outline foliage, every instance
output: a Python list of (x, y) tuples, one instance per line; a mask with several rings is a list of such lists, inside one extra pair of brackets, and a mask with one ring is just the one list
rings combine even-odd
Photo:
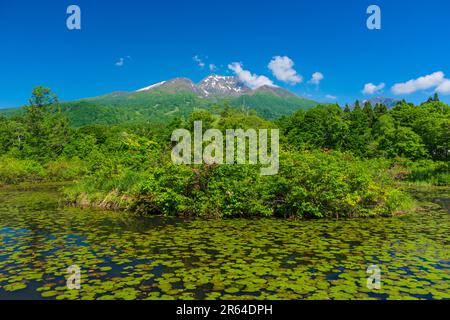
[(58, 159), (60, 160), (51, 161), (47, 163), (45, 168), (46, 176), (47, 180), (54, 181), (69, 181), (76, 180), (86, 174), (87, 172), (86, 164), (82, 161), (78, 159), (67, 160), (65, 159)]
[[(330, 218), (391, 215), (400, 210), (412, 207), (412, 202), (406, 194), (395, 189), (384, 163), (382, 172), (379, 162), (359, 160), (350, 155), (337, 152), (333, 153), (316, 152), (291, 152), (285, 151), (281, 153), (280, 173), (275, 176), (261, 176), (258, 167), (250, 165), (216, 166), (199, 165), (195, 166), (177, 166), (169, 162), (141, 173), (125, 189), (118, 187), (129, 173), (124, 173), (120, 177), (106, 180), (99, 179), (87, 180), (87, 186), (73, 193), (73, 189), (67, 193), (72, 202), (104, 203), (111, 190), (117, 191), (119, 196), (114, 199), (119, 199), (121, 194), (128, 198), (128, 202), (121, 201), (120, 205), (111, 203), (108, 207), (127, 207), (133, 211), (143, 214), (172, 216), (176, 215), (214, 217), (248, 217), (265, 216), (307, 218)], [(96, 196), (87, 199), (89, 194), (95, 194), (97, 190)]]
[[(121, 125), (95, 124), (74, 128), (64, 114), (64, 107), (49, 89), (38, 87), (33, 91), (29, 106), (24, 109), (24, 113), (13, 118), (0, 118), (0, 183), (7, 184), (38, 180), (78, 180), (76, 186), (65, 189), (68, 202), (77, 205), (131, 210), (152, 215), (180, 215), (214, 217), (275, 217), (320, 218), (363, 217), (396, 214), (414, 206), (412, 200), (395, 186), (395, 180), (423, 181), (444, 185), (449, 184), (450, 108), (435, 98), (419, 106), (400, 101), (391, 111), (379, 103), (374, 108), (368, 103), (343, 110), (337, 105), (320, 105), (308, 110), (302, 110), (273, 122), (259, 117), (255, 110), (247, 108), (232, 108), (228, 102), (201, 109), (202, 103), (192, 100), (192, 108), (181, 117), (175, 117), (168, 124), (136, 122), (132, 119), (120, 119)], [(171, 144), (170, 137), (173, 130), (179, 128), (193, 129), (194, 121), (203, 121), (203, 129), (212, 128), (220, 129), (279, 128), (281, 132), (280, 172), (277, 176), (264, 177), (260, 175), (259, 167), (254, 165), (198, 166), (175, 166), (170, 159)], [(172, 98), (189, 101), (189, 93), (177, 91)], [(120, 99), (126, 107), (132, 98), (125, 95)], [(90, 109), (86, 108), (81, 114), (90, 117)], [(142, 93), (142, 99), (155, 99), (154, 94), (150, 97)], [(114, 97), (106, 97), (102, 100), (119, 101)], [(161, 100), (168, 96), (161, 93)]]
[(338, 105), (321, 105), (306, 111), (299, 111), (289, 117), (281, 118), (277, 123), (283, 131), (288, 143), (297, 148), (304, 149), (334, 149), (351, 152), (364, 157), (384, 157), (393, 158), (400, 156), (413, 160), (424, 159), (431, 159), (439, 161), (450, 161), (450, 107), (438, 101), (432, 100), (419, 106), (415, 106), (404, 102), (399, 103), (391, 110), (387, 110), (386, 106), (378, 105), (373, 109), (367, 102), (363, 109), (357, 103), (352, 111), (348, 106), (343, 112)]
[(45, 175), (44, 168), (36, 161), (27, 159), (23, 160), (12, 158), (3, 155), (0, 159), (0, 184), (15, 184), (27, 181), (32, 182), (39, 181), (43, 179)]
[(425, 181), (432, 184), (446, 186), (450, 185), (450, 162), (434, 162), (430, 160), (421, 160), (416, 162), (408, 161), (405, 163), (406, 167), (409, 172), (408, 176), (408, 180), (414, 182)]

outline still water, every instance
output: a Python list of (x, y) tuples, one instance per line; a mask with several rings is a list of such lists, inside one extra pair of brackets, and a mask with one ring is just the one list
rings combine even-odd
[[(137, 217), (130, 214), (61, 207), (59, 186), (39, 186), (6, 188), (0, 189), (0, 299), (450, 299), (450, 189), (416, 190), (415, 194), (423, 203), (425, 209), (403, 217), (358, 220), (318, 221), (292, 221), (271, 219), (201, 220)], [(81, 290), (70, 290), (66, 287), (69, 266), (77, 266), (80, 270)], [(367, 267), (375, 265), (381, 270), (379, 290), (367, 288)]]

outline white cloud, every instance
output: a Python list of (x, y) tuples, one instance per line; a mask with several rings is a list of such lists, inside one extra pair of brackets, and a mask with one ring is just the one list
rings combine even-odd
[(131, 61), (132, 59), (132, 57), (128, 55), (127, 57), (126, 55), (126, 58), (121, 57), (115, 64), (117, 67), (121, 67), (125, 65), (125, 63), (127, 60)]
[(285, 56), (281, 57), (282, 56), (277, 56), (272, 58), (272, 59), (268, 65), (268, 67), (272, 72), (275, 77), (279, 80), (286, 83), (292, 84), (296, 84), (302, 82), (303, 78), (293, 69), (294, 63), (289, 57)]
[(271, 86), (275, 87), (275, 86), (271, 80), (265, 76), (259, 76), (255, 74), (253, 74), (249, 71), (242, 68), (242, 64), (237, 62), (234, 62), (230, 64), (229, 63), (228, 68), (234, 72), (239, 79), (252, 89), (256, 89), (264, 85)]
[(115, 64), (116, 66), (121, 67), (124, 65), (125, 61), (125, 60), (124, 58), (120, 58)]
[(322, 80), (324, 79), (324, 75), (320, 72), (316, 72), (312, 74), (312, 77), (310, 81), (309, 82), (313, 84), (319, 85)]
[(330, 95), (326, 95), (325, 98), (331, 100), (336, 100), (339, 98), (336, 96)]
[(436, 89), (436, 92), (443, 94), (450, 94), (450, 81), (449, 79), (445, 79)]
[(205, 66), (205, 62), (197, 55), (196, 55), (193, 57), (193, 61), (196, 62), (199, 67), (203, 69)]
[(209, 69), (210, 71), (214, 71), (217, 70), (217, 66), (214, 64), (209, 64)]
[(368, 83), (366, 84), (365, 84), (364, 88), (362, 92), (363, 92), (363, 94), (371, 95), (385, 88), (385, 83), (381, 83), (378, 85), (372, 84), (374, 83)]
[(402, 83), (395, 84), (391, 89), (394, 94), (408, 94), (413, 93), (420, 90), (426, 90), (435, 87), (440, 86), (445, 80), (444, 76), (445, 76), (443, 72), (439, 71), (432, 74), (421, 77)]

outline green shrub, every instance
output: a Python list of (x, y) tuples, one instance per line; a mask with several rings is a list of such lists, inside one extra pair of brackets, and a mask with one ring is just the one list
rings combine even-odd
[(164, 167), (154, 169), (147, 180), (141, 185), (136, 202), (132, 205), (132, 210), (141, 213), (156, 215), (193, 215), (195, 210), (193, 206), (194, 183), (194, 170), (188, 167), (182, 166), (177, 166), (171, 163), (167, 163)]
[(46, 170), (46, 176), (48, 180), (55, 181), (68, 181), (78, 179), (87, 173), (87, 169), (83, 161), (79, 160), (65, 160), (61, 159), (61, 160), (52, 161), (48, 163), (45, 168)]
[(45, 171), (41, 165), (37, 162), (33, 160), (23, 160), (14, 158), (6, 157), (0, 157), (0, 184), (15, 184), (20, 183), (25, 181), (29, 182), (33, 182), (41, 180), (45, 177)]
[(427, 182), (436, 185), (450, 185), (450, 163), (446, 162), (440, 162), (429, 160), (421, 160), (414, 162), (407, 162), (406, 166), (409, 172), (407, 179), (408, 181), (417, 182)]
[(401, 213), (405, 211), (410, 210), (415, 204), (414, 200), (407, 194), (396, 189), (391, 189), (387, 194), (386, 203), (386, 207), (387, 211), (392, 213), (393, 214)]
[(393, 180), (389, 178), (387, 162), (373, 160), (369, 161), (360, 160), (350, 155), (336, 152), (331, 153), (315, 152), (281, 152), (280, 173), (274, 176), (261, 176), (259, 167), (250, 165), (190, 166), (177, 166), (170, 163), (153, 171), (145, 182), (141, 184), (139, 191), (131, 209), (145, 214), (180, 215), (215, 217), (250, 217), (263, 216), (309, 218), (346, 218), (391, 215), (413, 206), (408, 196), (393, 187)]
[(330, 153), (316, 152), (292, 153), (284, 157), (280, 165), (280, 175), (275, 178), (282, 187), (277, 186), (278, 197), (276, 201), (275, 215), (313, 218), (332, 217), (336, 218), (345, 217), (364, 217), (380, 215), (389, 215), (394, 213), (393, 208), (387, 208), (386, 203), (389, 192), (394, 189), (393, 182), (389, 177), (383, 160), (377, 161), (373, 160), (369, 161), (360, 160), (350, 155), (336, 152)]

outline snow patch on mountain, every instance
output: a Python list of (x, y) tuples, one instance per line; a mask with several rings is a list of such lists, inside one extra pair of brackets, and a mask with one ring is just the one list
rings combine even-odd
[(200, 81), (197, 86), (202, 94), (206, 97), (213, 96), (238, 96), (251, 90), (246, 86), (236, 77), (230, 76), (211, 75)]
[(162, 81), (162, 82), (157, 83), (144, 88), (142, 88), (138, 90), (135, 91), (137, 92), (141, 92), (150, 90), (158, 87), (166, 83), (166, 81)]

